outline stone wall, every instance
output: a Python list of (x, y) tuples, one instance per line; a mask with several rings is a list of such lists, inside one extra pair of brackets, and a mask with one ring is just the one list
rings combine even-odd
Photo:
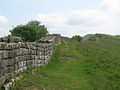
[(49, 61), (52, 55), (54, 48), (55, 42), (58, 42), (56, 41), (55, 41), (57, 37), (53, 36), (55, 37), (46, 37), (39, 41), (40, 42), (34, 43), (31, 42), (27, 43), (29, 42), (23, 43), (24, 42), (15, 43), (11, 43), (1, 42), (0, 45), (0, 83), (3, 84), (8, 78), (8, 80), (14, 77), (19, 74), (19, 73), (24, 71), (28, 69), (33, 67), (37, 67), (42, 66), (48, 64)]

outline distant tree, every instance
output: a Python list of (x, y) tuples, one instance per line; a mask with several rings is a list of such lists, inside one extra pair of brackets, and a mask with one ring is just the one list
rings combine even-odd
[(81, 41), (82, 37), (80, 35), (76, 35), (71, 38), (74, 40)]
[(41, 23), (37, 21), (31, 21), (29, 22), (25, 25), (19, 25), (14, 28), (10, 31), (12, 36), (16, 36), (20, 37), (25, 41), (34, 41), (40, 39), (42, 37), (46, 36), (48, 33), (47, 28), (43, 25), (39, 24)]

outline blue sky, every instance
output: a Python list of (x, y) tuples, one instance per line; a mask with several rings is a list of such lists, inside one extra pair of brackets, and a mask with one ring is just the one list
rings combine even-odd
[(13, 22), (17, 22), (19, 23), (23, 21), (27, 18), (31, 18), (38, 14), (39, 13), (43, 13), (41, 14), (45, 13), (58, 12), (63, 12), (79, 9), (92, 8), (96, 8), (100, 2), (102, 0), (2, 0), (0, 4), (0, 14), (5, 16)]
[[(119, 5), (117, 5), (118, 7), (115, 5), (119, 3), (119, 0), (1, 0), (0, 3), (0, 35), (3, 36), (7, 34), (8, 34), (8, 30), (13, 26), (24, 23), (28, 21), (36, 19), (40, 21), (47, 26), (49, 31), (52, 33), (59, 33), (66, 36), (71, 36), (75, 34), (86, 35), (84, 34), (93, 33), (107, 33), (114, 34), (118, 33), (118, 30), (114, 31), (110, 29), (117, 29), (120, 27), (114, 26), (113, 26), (107, 31), (104, 30), (104, 28), (108, 29), (108, 26), (112, 24), (113, 21), (117, 24), (116, 20), (120, 17), (118, 17), (118, 12), (117, 14), (115, 13), (119, 11)], [(101, 23), (105, 23), (103, 26), (103, 28), (98, 28), (101, 27)], [(108, 20), (111, 19), (111, 21)], [(96, 30), (97, 28), (98, 30), (98, 31)]]

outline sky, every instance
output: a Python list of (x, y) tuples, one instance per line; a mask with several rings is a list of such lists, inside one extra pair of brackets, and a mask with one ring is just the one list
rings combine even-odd
[(81, 36), (88, 34), (100, 33), (116, 35), (120, 34), (120, 24), (119, 26), (120, 20), (120, 0), (0, 0), (0, 37), (9, 34), (9, 30), (10, 30), (16, 26), (16, 25), (28, 23), (26, 22), (33, 20), (37, 20), (46, 25), (47, 28), (50, 33), (57, 33), (62, 35), (72, 37), (70, 36), (77, 35), (83, 35)]

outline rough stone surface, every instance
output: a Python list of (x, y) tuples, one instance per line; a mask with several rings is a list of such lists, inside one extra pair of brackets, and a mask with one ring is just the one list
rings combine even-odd
[(48, 64), (53, 52), (53, 50), (55, 43), (59, 43), (60, 41), (60, 37), (58, 36), (50, 36), (42, 38), (39, 42), (35, 43), (30, 42), (28, 43), (29, 42), (22, 43), (24, 42), (14, 43), (0, 42), (0, 84), (2, 84), (8, 79), (13, 78), (21, 72), (22, 72), (28, 69), (33, 67), (37, 67), (42, 66)]

